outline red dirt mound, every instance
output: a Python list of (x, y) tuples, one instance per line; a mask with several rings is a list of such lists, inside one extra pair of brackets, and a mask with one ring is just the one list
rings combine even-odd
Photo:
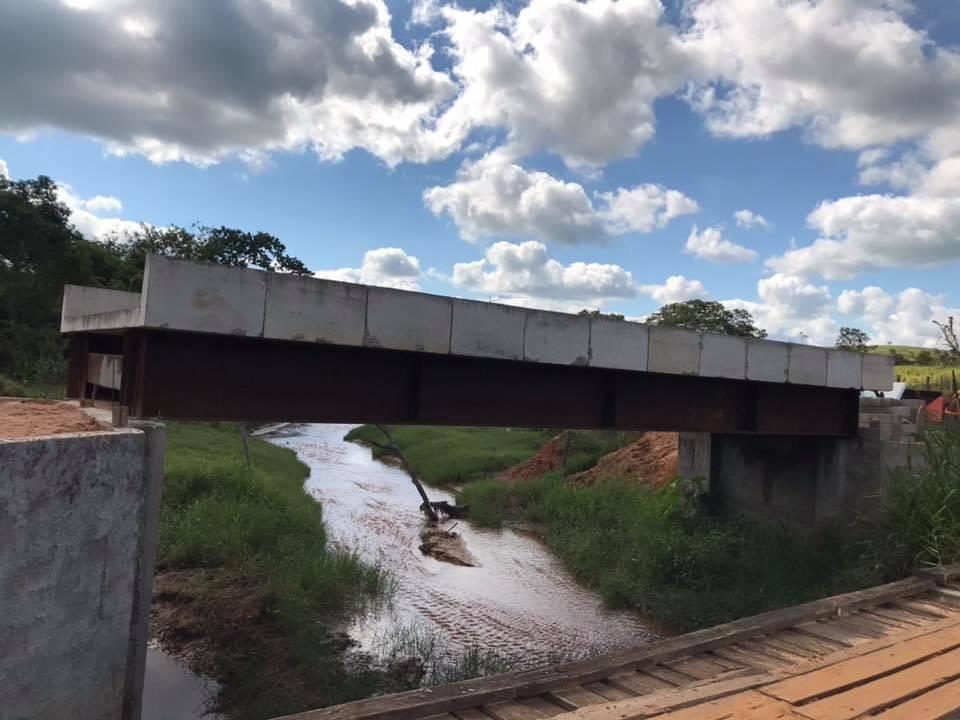
[(546, 443), (540, 451), (526, 462), (510, 467), (498, 475), (498, 479), (510, 482), (538, 479), (547, 473), (561, 468), (563, 464), (566, 444), (566, 434), (562, 433)]
[(618, 450), (605, 456), (591, 469), (572, 476), (572, 480), (579, 483), (590, 484), (603, 478), (616, 477), (637, 482), (654, 487), (662, 487), (672, 481), (676, 475), (678, 456), (678, 433), (658, 432), (645, 432), (638, 439)]

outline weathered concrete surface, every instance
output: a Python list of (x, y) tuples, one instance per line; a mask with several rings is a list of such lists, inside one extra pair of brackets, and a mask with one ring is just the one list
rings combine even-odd
[(367, 288), (353, 284), (319, 280), (311, 277), (275, 274), (269, 274), (264, 323), (264, 337), (271, 339), (317, 342), (354, 346), (360, 346), (363, 342), (367, 301)]
[(681, 433), (677, 473), (682, 477), (706, 479), (712, 501), (729, 513), (746, 515), (800, 530), (829, 527), (843, 531), (859, 516), (868, 515), (877, 509), (879, 496), (894, 471), (911, 471), (924, 467), (924, 445), (916, 440), (916, 425), (909, 420), (916, 415), (916, 407), (908, 401), (864, 400), (862, 405), (860, 436), (852, 438), (780, 437), (699, 433)]
[(210, 333), (259, 337), (263, 335), (266, 296), (267, 272), (205, 263), (177, 261), (158, 256), (150, 256), (144, 275), (143, 325), (147, 327), (176, 329)]
[(145, 434), (134, 429), (112, 432), (70, 435), (0, 443), (0, 588), (0, 715), (6, 720), (35, 720), (39, 718), (81, 718), (93, 720), (136, 720), (138, 705), (126, 696), (135, 690), (130, 672), (132, 621), (144, 622), (143, 586), (137, 573), (147, 571), (146, 546), (154, 542), (142, 532), (149, 503), (158, 501), (145, 460)]
[(648, 370), (652, 372), (695, 375), (699, 374), (701, 354), (700, 340), (702, 334), (682, 329), (651, 326), (649, 332), (649, 347)]
[(569, 365), (588, 365), (590, 356), (590, 321), (587, 317), (552, 312), (531, 310), (527, 312), (524, 352), (524, 359), (534, 362)]
[(138, 326), (142, 324), (141, 305), (141, 294), (114, 290), (70, 285), (65, 285), (64, 290), (61, 321), (61, 332), (86, 332), (117, 327)]
[(590, 365), (597, 367), (628, 370), (643, 371), (648, 370), (649, 334), (649, 326), (638, 323), (626, 322), (604, 318), (591, 318), (590, 351)]
[(388, 288), (370, 287), (368, 291), (366, 332), (365, 345), (379, 348), (445, 354), (450, 352), (452, 299), (426, 294), (405, 292)]
[[(63, 332), (92, 332), (143, 327), (305, 342), (509, 360), (780, 383), (878, 390), (886, 390), (893, 385), (893, 358), (849, 353), (765, 340), (752, 340), (634, 323), (512, 307), (432, 295), (177, 260), (151, 255), (147, 259), (143, 296), (135, 308), (136, 296), (125, 293), (115, 299), (81, 288), (65, 293)], [(125, 304), (131, 308), (103, 315), (112, 302)]]
[(523, 360), (526, 311), (520, 308), (495, 304), (455, 299), (452, 308), (451, 353), (466, 356), (513, 360)]

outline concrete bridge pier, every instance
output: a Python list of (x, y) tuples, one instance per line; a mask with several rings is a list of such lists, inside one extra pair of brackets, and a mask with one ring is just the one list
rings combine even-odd
[(680, 433), (678, 475), (688, 479), (700, 478), (704, 481), (710, 500), (721, 511), (730, 514), (742, 514), (802, 531), (831, 527), (843, 531), (860, 515), (868, 514), (879, 506), (879, 496), (894, 471), (917, 469), (924, 461), (924, 445), (916, 439), (915, 409), (909, 401), (873, 401), (868, 405), (861, 405), (860, 432), (856, 437), (801, 437), (734, 434)]

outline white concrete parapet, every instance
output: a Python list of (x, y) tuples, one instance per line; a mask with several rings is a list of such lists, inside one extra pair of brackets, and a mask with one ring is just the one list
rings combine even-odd
[(893, 383), (893, 358), (758, 339), (737, 337), (545, 311), (391, 289), (178, 260), (149, 255), (142, 295), (68, 286), (64, 293), (63, 332), (103, 331), (142, 327), (415, 352), (705, 377), (838, 388), (884, 390)]

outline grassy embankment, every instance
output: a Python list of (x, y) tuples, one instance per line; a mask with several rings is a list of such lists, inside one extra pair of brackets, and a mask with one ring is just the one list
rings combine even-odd
[(895, 374), (899, 379), (915, 389), (926, 389), (928, 381), (930, 389), (946, 391), (951, 387), (952, 372), (957, 372), (960, 377), (960, 363), (952, 362), (937, 364), (921, 364), (917, 355), (931, 355), (931, 349), (902, 345), (884, 345), (870, 348), (869, 352), (886, 355), (892, 352), (904, 359), (907, 363), (900, 363), (895, 366)]
[(363, 563), (356, 555), (328, 544), (320, 506), (302, 491), (307, 471), (292, 452), (251, 437), (252, 468), (244, 464), (239, 426), (229, 424), (203, 425), (169, 424), (158, 565), (158, 588), (173, 587), (172, 631), (201, 636), (212, 650), (207, 666), (222, 685), (215, 707), (232, 719), (272, 717), (369, 695), (377, 688), (372, 674), (345, 669), (342, 659), (346, 642), (333, 631), (342, 620), (389, 591), (389, 579), (379, 568)]
[(59, 383), (33, 383), (27, 384), (18, 382), (5, 375), (0, 374), (0, 396), (52, 399), (63, 399), (65, 395), (65, 387)]
[[(686, 631), (896, 578), (925, 563), (960, 558), (960, 438), (944, 436), (933, 446), (935, 471), (918, 478), (899, 478), (893, 483), (884, 516), (871, 526), (862, 526), (860, 542), (842, 544), (830, 537), (801, 538), (781, 529), (740, 519), (720, 519), (705, 512), (698, 499), (677, 485), (656, 491), (612, 478), (588, 487), (568, 482), (565, 475), (588, 464), (586, 455), (572, 468), (530, 481), (508, 484), (487, 477), (481, 472), (456, 472), (455, 480), (473, 479), (462, 488), (458, 502), (470, 505), (470, 521), (490, 527), (512, 522), (532, 524), (580, 582), (598, 591), (610, 606), (635, 609), (673, 631)], [(428, 482), (451, 481), (444, 468), (457, 467), (491, 447), (489, 430), (406, 428), (393, 434), (412, 465)], [(353, 433), (356, 438), (374, 430), (369, 428)], [(484, 458), (484, 466), (498, 465), (492, 458)]]

